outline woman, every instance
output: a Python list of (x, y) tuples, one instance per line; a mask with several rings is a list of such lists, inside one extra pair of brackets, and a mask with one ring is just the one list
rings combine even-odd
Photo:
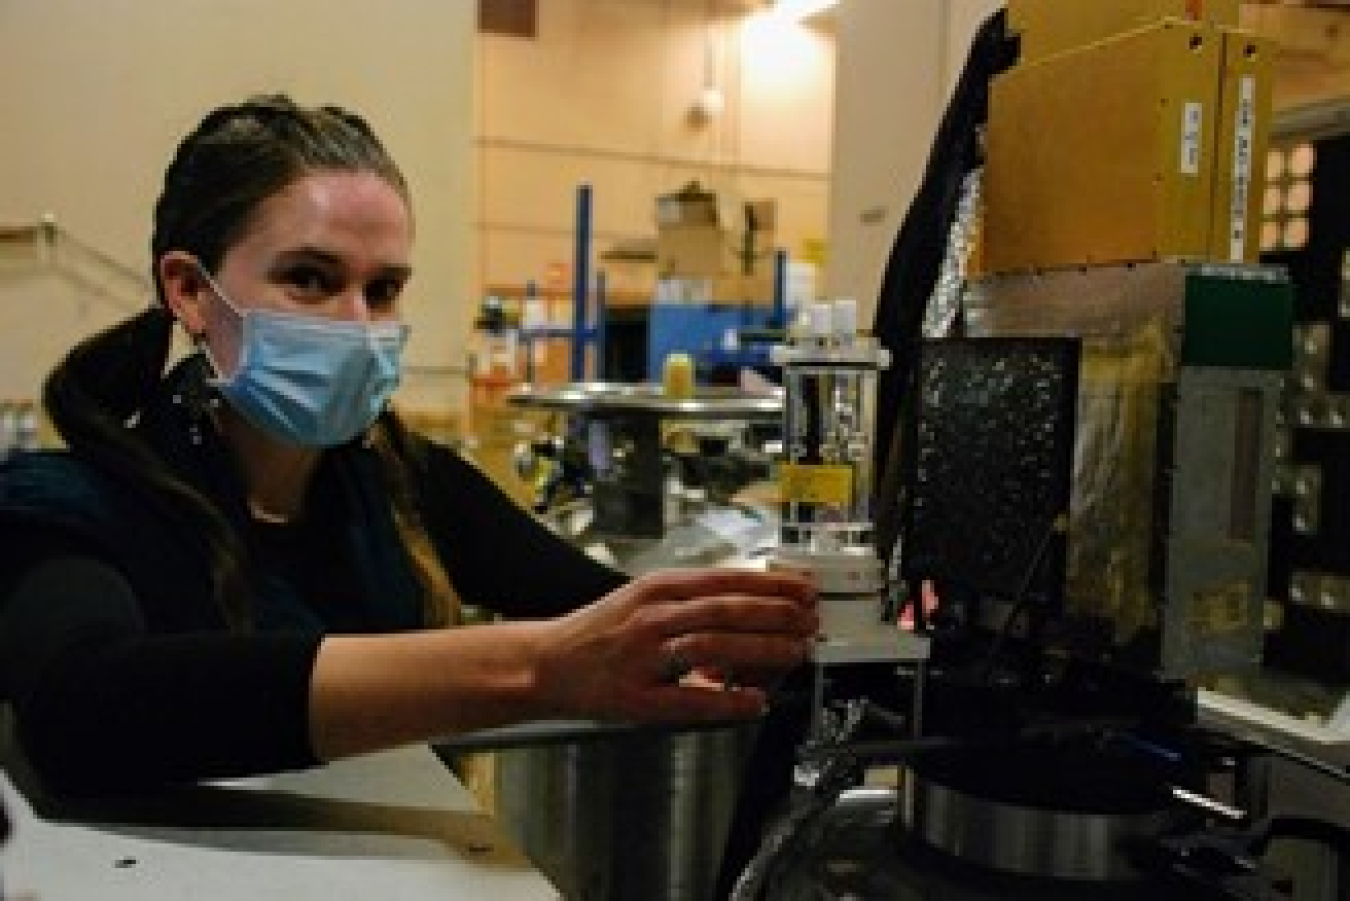
[[(309, 109), (273, 96), (215, 110), (178, 146), (155, 210), (152, 269), (161, 304), (79, 345), (49, 377), (43, 400), (69, 450), (19, 457), (0, 472), (0, 693), (11, 699), (26, 754), (49, 781), (71, 790), (100, 791), (148, 783), (268, 772), (507, 722), (562, 716), (637, 721), (752, 717), (766, 701), (753, 676), (771, 678), (804, 659), (816, 627), (813, 591), (799, 577), (719, 570), (669, 572), (629, 582), (555, 538), (452, 452), (405, 431), (388, 406), (407, 329), (398, 319), (413, 233), (407, 187), (377, 138), (360, 118), (336, 108)], [(461, 600), (502, 612), (509, 622), (451, 629)], [(164, 374), (175, 321), (199, 351)], [(704, 675), (734, 669), (738, 688), (722, 689)]]

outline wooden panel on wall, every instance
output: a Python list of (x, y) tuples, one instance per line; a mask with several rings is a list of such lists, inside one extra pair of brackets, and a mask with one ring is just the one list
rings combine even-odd
[(654, 232), (655, 196), (679, 185), (663, 175), (661, 161), (647, 156), (590, 153), (583, 149), (541, 145), (487, 145), (483, 146), (483, 220), (490, 225), (512, 224), (532, 227), (573, 228), (578, 188), (583, 184), (592, 184), (594, 232), (612, 235)]
[[(0, 103), (8, 129), (0, 151), (5, 190), (0, 191), (0, 222), (29, 222), (48, 211), (82, 240), (137, 272), (148, 272), (148, 226), (164, 168), (179, 138), (210, 107), (264, 91), (286, 91), (305, 103), (338, 103), (364, 113), (405, 170), (417, 206), (418, 240), (413, 262), (417, 274), (407, 291), (407, 315), (414, 329), (407, 356), (413, 365), (440, 366), (458, 363), (469, 331), (466, 313), (473, 286), (473, 94), (474, 5), (461, 2), (374, 4), (361, 0), (214, 0), (208, 3), (148, 3), (141, 0), (103, 0), (94, 15), (86, 0), (8, 0), (0, 5)], [(23, 317), (7, 322), (0, 395), (27, 394), (56, 360), (52, 345), (66, 348), (108, 319), (128, 311), (101, 303), (61, 273), (39, 295), (27, 275), (4, 270), (0, 272), (0, 307)], [(297, 52), (296, 35), (317, 35), (323, 52)], [(360, 65), (375, 51), (372, 35), (393, 52), (381, 54), (379, 66)], [(451, 394), (441, 391), (430, 403), (443, 404)]]
[[(744, 59), (743, 33), (749, 11), (739, 6), (696, 0), (553, 0), (541, 6), (537, 40), (530, 43), (480, 36), (480, 95), (479, 172), (481, 176), (479, 274), (481, 283), (516, 283), (543, 276), (561, 260), (571, 265), (578, 185), (592, 185), (592, 267), (615, 244), (655, 237), (655, 198), (695, 180), (711, 188), (779, 200), (779, 228), (798, 245), (802, 236), (824, 236), (833, 96), (833, 37), (813, 29), (796, 37), (809, 53), (792, 55), (797, 68), (774, 81), (765, 65)], [(654, 281), (654, 266), (606, 266), (612, 287), (622, 293), (646, 290)], [(689, 114), (700, 90), (709, 83), (722, 87), (727, 105), (722, 115), (700, 121)]]
[(740, 71), (735, 86), (740, 95), (729, 103), (726, 115), (736, 118), (734, 139), (741, 158), (766, 167), (812, 172), (828, 171), (830, 167), (835, 85), (835, 40), (833, 32), (778, 19), (762, 11), (742, 19), (738, 25), (736, 62)]
[(532, 38), (536, 36), (537, 20), (537, 0), (479, 0), (478, 11), (478, 27), (481, 32), (521, 38)]
[(838, 90), (834, 131), (834, 164), (831, 184), (829, 241), (826, 283), (829, 293), (856, 297), (859, 303), (860, 323), (871, 324), (885, 263), (904, 214), (921, 176), (946, 94), (946, 42), (942, 39), (949, 26), (948, 0), (907, 0), (894, 3), (843, 3), (836, 12), (839, 53)]
[(663, 4), (640, 0), (552, 0), (542, 5), (536, 41), (526, 42), (482, 36), (480, 42), (482, 110), (481, 135), (488, 137), (544, 141), (565, 146), (628, 147), (636, 144), (648, 150), (659, 112), (661, 79), (666, 68), (664, 39), (668, 32)]
[(1247, 3), (1243, 7), (1243, 25), (1274, 40), (1277, 46), (1277, 58), (1274, 88), (1274, 104), (1277, 110), (1350, 97), (1350, 8), (1336, 8)]

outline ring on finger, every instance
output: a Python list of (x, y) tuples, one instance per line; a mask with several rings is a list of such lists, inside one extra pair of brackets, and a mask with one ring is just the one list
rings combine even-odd
[(668, 683), (676, 683), (693, 670), (693, 666), (687, 658), (677, 650), (668, 650), (663, 653), (659, 672), (661, 681)]

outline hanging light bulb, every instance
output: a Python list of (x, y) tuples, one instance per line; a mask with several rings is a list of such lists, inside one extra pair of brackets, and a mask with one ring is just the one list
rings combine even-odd
[(725, 109), (725, 96), (721, 89), (715, 85), (707, 85), (700, 92), (695, 101), (694, 108), (695, 113), (703, 119), (710, 121), (721, 115)]
[(717, 52), (718, 48), (713, 23), (709, 22), (704, 42), (703, 75), (703, 85), (693, 102), (691, 113), (693, 121), (697, 124), (708, 124), (722, 115), (726, 106), (726, 97), (719, 83), (717, 72)]

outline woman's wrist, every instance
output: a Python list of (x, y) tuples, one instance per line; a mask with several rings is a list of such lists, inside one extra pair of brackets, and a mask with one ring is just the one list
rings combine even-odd
[(387, 635), (328, 636), (321, 645), (311, 680), (310, 713), (311, 739), (317, 757), (329, 759), (511, 723), (561, 715), (556, 679), (546, 668), (549, 621), (527, 621)]

